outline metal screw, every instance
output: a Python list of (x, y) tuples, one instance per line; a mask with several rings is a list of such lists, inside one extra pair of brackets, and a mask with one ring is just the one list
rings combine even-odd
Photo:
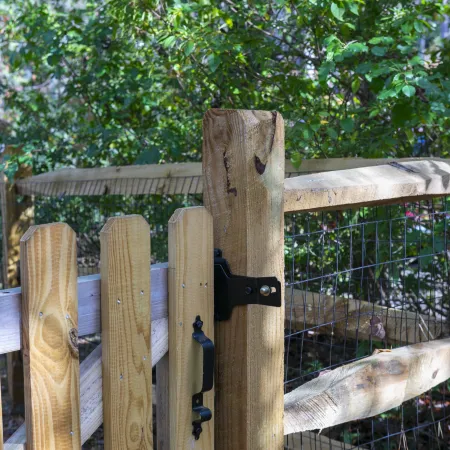
[(271, 288), (269, 286), (265, 285), (262, 285), (260, 289), (260, 294), (264, 296), (269, 296), (271, 292)]
[(253, 291), (251, 287), (249, 286), (248, 285), (245, 289), (245, 293), (246, 295), (250, 295)]
[(183, 282), (182, 287), (183, 288), (185, 288), (185, 284)]
[(144, 291), (142, 289), (140, 293), (142, 295), (144, 295)]
[(43, 317), (43, 313), (41, 312), (39, 312), (39, 317), (43, 318), (41, 317)]
[(123, 374), (120, 374), (120, 380), (123, 380)]
[(73, 436), (74, 434), (74, 432), (72, 431), (70, 431), (70, 435)]
[(121, 302), (119, 298), (117, 301), (117, 304), (121, 304)]
[(66, 319), (69, 319), (70, 318), (69, 314), (66, 314)]
[(146, 355), (145, 357), (144, 355), (143, 360), (146, 361), (147, 359)]

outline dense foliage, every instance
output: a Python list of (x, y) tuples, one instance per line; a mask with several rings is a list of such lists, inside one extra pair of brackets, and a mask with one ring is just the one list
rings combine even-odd
[[(78, 1), (6, 0), (1, 4), (3, 29), (0, 35), (1, 66), (0, 88), (3, 99), (3, 117), (10, 123), (9, 132), (1, 135), (3, 143), (23, 146), (22, 161), (32, 153), (36, 172), (62, 165), (88, 166), (200, 159), (202, 114), (211, 107), (279, 110), (287, 123), (287, 147), (293, 160), (298, 163), (304, 158), (358, 155), (368, 157), (388, 155), (405, 156), (423, 154), (448, 155), (450, 104), (450, 41), (441, 38), (440, 24), (449, 9), (444, 0), (264, 0), (220, 1), (144, 0)], [(16, 165), (11, 160), (10, 172)]]

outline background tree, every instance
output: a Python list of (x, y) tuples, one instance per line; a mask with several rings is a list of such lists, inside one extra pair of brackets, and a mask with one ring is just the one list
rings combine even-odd
[[(200, 159), (202, 114), (210, 107), (280, 110), (287, 122), (287, 147), (292, 160), (298, 164), (305, 158), (343, 156), (407, 156), (423, 154), (448, 156), (449, 128), (449, 41), (441, 38), (440, 25), (449, 8), (443, 0), (400, 1), (396, 0), (304, 0), (180, 1), (123, 0), (78, 2), (72, 1), (4, 0), (2, 14), (0, 87), (3, 99), (3, 117), (11, 123), (9, 134), (2, 134), (3, 143), (24, 146), (24, 159), (32, 155), (36, 173), (67, 164), (82, 167), (113, 164), (150, 163)], [(10, 161), (8, 170), (15, 171), (15, 162)]]

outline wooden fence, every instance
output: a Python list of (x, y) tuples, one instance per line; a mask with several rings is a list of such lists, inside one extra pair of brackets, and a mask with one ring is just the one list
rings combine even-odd
[[(4, 251), (7, 261), (7, 279), (13, 280), (18, 257), (16, 238), (20, 234), (20, 261), (22, 286), (0, 292), (0, 354), (22, 350), (24, 357), (26, 422), (4, 445), (4, 449), (44, 449), (79, 448), (103, 422), (107, 449), (153, 448), (151, 404), (157, 399), (157, 449), (219, 449), (268, 450), (284, 448), (284, 434), (303, 432), (303, 449), (312, 448), (323, 438), (309, 431), (368, 416), (365, 412), (381, 413), (449, 378), (450, 339), (440, 339), (419, 347), (411, 346), (368, 358), (357, 369), (349, 363), (336, 370), (342, 371), (283, 395), (284, 309), (254, 305), (242, 305), (235, 309), (230, 320), (213, 323), (213, 247), (222, 249), (233, 273), (250, 277), (284, 277), (284, 214), (402, 202), (450, 194), (450, 163), (439, 159), (399, 161), (338, 161), (346, 170), (292, 176), (295, 169), (285, 167), (283, 119), (278, 113), (211, 110), (204, 118), (203, 169), (197, 163), (134, 168), (70, 169), (20, 180), (12, 187), (3, 182), (3, 195), (71, 195), (204, 193), (204, 207), (179, 209), (169, 222), (169, 245), (168, 264), (150, 266), (150, 241), (148, 225), (141, 216), (129, 216), (109, 219), (101, 233), (101, 275), (77, 278), (74, 232), (65, 224), (35, 226), (26, 231), (29, 215), (22, 212), (12, 220), (4, 220), (4, 236), (11, 236)], [(203, 379), (201, 347), (192, 337), (199, 316), (204, 335), (213, 338), (216, 349), (214, 389), (203, 394), (203, 404), (211, 411), (212, 419), (203, 423), (199, 440), (193, 436), (193, 395), (201, 392)], [(368, 375), (374, 380), (389, 377), (395, 396), (366, 395), (356, 406), (341, 396)], [(102, 331), (102, 344), (78, 366), (77, 337)], [(443, 326), (427, 318), (427, 339), (444, 334)], [(305, 308), (296, 312), (299, 323), (319, 319)], [(156, 392), (152, 394), (151, 368), (157, 366)], [(301, 169), (313, 173), (321, 164), (307, 162)], [(380, 308), (379, 313), (389, 321), (396, 312)], [(339, 443), (326, 439), (328, 448), (340, 448)], [(406, 369), (400, 373), (390, 370), (400, 364)], [(347, 303), (341, 314), (351, 314), (348, 298)], [(413, 333), (406, 325), (403, 333)]]

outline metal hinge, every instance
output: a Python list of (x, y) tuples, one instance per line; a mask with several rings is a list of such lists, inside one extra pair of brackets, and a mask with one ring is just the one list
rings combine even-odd
[(230, 268), (226, 259), (222, 257), (222, 250), (218, 249), (214, 249), (214, 289), (215, 319), (219, 321), (228, 320), (231, 316), (232, 311), (235, 306), (242, 305), (257, 304), (266, 306), (281, 307), (281, 282), (275, 277), (251, 277), (236, 275), (232, 274)]

